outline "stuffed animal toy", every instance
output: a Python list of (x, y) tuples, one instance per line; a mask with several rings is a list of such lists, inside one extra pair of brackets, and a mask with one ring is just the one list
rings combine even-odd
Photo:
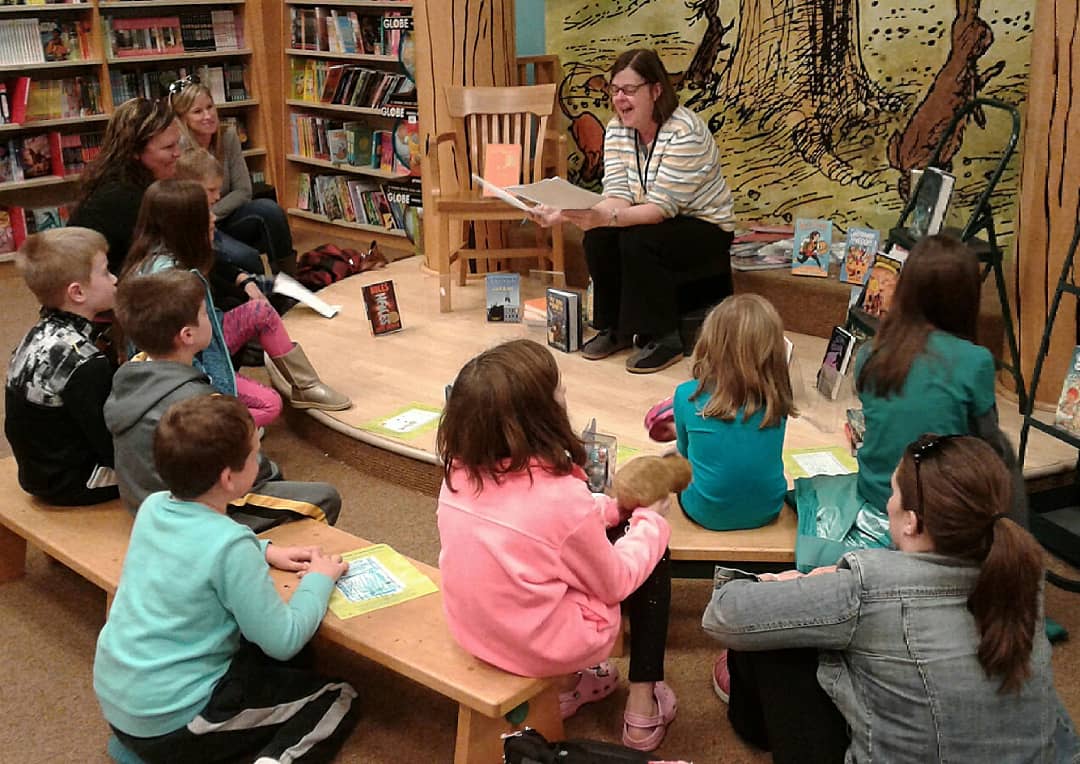
[(650, 455), (637, 457), (627, 462), (616, 474), (613, 481), (613, 490), (619, 507), (624, 511), (630, 511), (639, 507), (649, 506), (661, 500), (673, 492), (680, 492), (690, 484), (692, 475), (691, 464), (677, 452), (663, 456)]

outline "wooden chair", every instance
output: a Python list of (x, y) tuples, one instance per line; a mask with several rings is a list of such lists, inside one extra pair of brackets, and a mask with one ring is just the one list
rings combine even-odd
[[(556, 152), (555, 166), (559, 175), (566, 175), (565, 136), (551, 136), (548, 131), (548, 121), (553, 112), (556, 84), (503, 87), (446, 87), (445, 93), (448, 112), (455, 130), (436, 136), (436, 160), (430, 163), (434, 174), (432, 196), (441, 231), (441, 246), (436, 255), (440, 284), (440, 311), (451, 311), (451, 264), (459, 261), (459, 286), (466, 283), (470, 258), (477, 258), (477, 272), (483, 272), (491, 260), (502, 261), (523, 258), (537, 258), (541, 268), (554, 272), (557, 285), (565, 285), (563, 230), (557, 226), (551, 229), (551, 243), (547, 244), (547, 231), (536, 229), (536, 247), (506, 247), (504, 232), (495, 224), (499, 221), (522, 221), (523, 212), (493, 197), (484, 197), (472, 178), (473, 173), (483, 177), (485, 152), (487, 144), (517, 144), (522, 154), (520, 183), (531, 183), (542, 179), (545, 162), (551, 159), (544, 156), (545, 145)], [(443, 144), (452, 144), (454, 177), (440, 176), (438, 149)]]

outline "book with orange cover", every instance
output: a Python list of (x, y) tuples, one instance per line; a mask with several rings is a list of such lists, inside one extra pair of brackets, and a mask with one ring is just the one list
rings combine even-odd
[[(488, 144), (485, 149), (483, 178), (486, 182), (503, 188), (517, 184), (520, 180), (521, 170), (521, 147), (516, 144)], [(485, 186), (483, 190), (484, 197), (496, 195)]]

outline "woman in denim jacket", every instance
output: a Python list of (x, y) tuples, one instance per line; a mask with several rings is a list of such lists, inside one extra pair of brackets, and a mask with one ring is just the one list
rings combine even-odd
[(847, 553), (837, 565), (804, 577), (796, 573), (765, 576), (771, 583), (738, 580), (717, 584), (702, 626), (730, 649), (713, 678), (719, 695), (730, 693), (729, 719), (742, 738), (773, 752), (774, 762), (1080, 762), (1080, 742), (1054, 688), (1049, 644), (1044, 634), (1042, 605), (1043, 553), (1033, 537), (1007, 517), (1011, 488), (1010, 472), (989, 445), (974, 436), (925, 436), (908, 446), (892, 478), (892, 495), (887, 505), (891, 537), (898, 550), (864, 550)]

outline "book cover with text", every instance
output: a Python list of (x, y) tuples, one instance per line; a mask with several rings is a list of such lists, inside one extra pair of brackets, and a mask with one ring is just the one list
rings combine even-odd
[(385, 280), (362, 287), (362, 293), (368, 318), (374, 335), (378, 336), (399, 331), (403, 328), (400, 313), (392, 280)]
[(581, 328), (581, 310), (580, 295), (572, 291), (550, 288), (546, 291), (547, 313), (548, 345), (564, 352), (575, 352), (580, 348)]
[(823, 278), (828, 276), (831, 253), (832, 225), (830, 221), (821, 219), (796, 219), (792, 260), (792, 275), (809, 276)]
[(841, 282), (858, 285), (864, 284), (868, 275), (878, 249), (880, 241), (880, 233), (874, 229), (855, 227), (850, 227), (847, 233), (843, 257), (839, 278)]
[(871, 317), (880, 318), (887, 314), (898, 283), (902, 266), (902, 261), (884, 253), (878, 253), (875, 258), (863, 290), (863, 296), (859, 307)]
[(522, 319), (520, 300), (520, 275), (516, 273), (490, 273), (485, 276), (486, 296), (486, 319), (490, 322), (520, 323)]

